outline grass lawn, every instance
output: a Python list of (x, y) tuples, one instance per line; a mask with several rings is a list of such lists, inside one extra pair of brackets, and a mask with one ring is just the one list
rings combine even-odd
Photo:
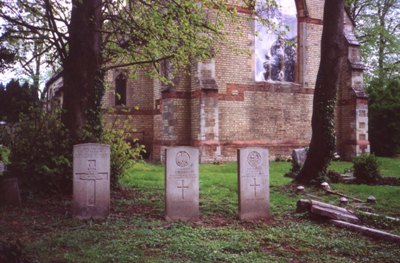
[[(112, 194), (112, 211), (108, 220), (80, 221), (72, 219), (69, 211), (71, 204), (70, 198), (63, 200), (50, 199), (42, 200), (29, 200), (20, 208), (0, 208), (0, 241), (20, 241), (28, 258), (44, 262), (400, 262), (400, 245), (384, 241), (376, 240), (323, 223), (310, 220), (306, 214), (295, 214), (296, 200), (307, 197), (296, 195), (293, 191), (290, 178), (281, 176), (290, 169), (290, 163), (280, 162), (271, 162), (270, 167), (270, 183), (271, 219), (250, 223), (242, 222), (237, 219), (237, 194), (236, 163), (216, 165), (206, 164), (200, 165), (200, 203), (201, 217), (198, 222), (184, 223), (170, 223), (163, 220), (164, 200), (164, 172), (162, 166), (142, 163), (136, 165), (121, 181), (125, 188)], [(333, 184), (333, 189), (364, 200), (371, 194), (377, 197), (377, 204), (369, 206), (377, 213), (400, 217), (400, 187)], [(381, 158), (383, 175), (400, 176), (400, 159)], [(338, 196), (327, 196), (318, 189), (306, 189), (308, 193), (320, 196), (323, 201), (338, 204)], [(400, 234), (400, 224), (377, 224), (388, 231)], [(341, 171), (351, 167), (351, 163), (336, 162), (331, 165), (331, 169)], [(355, 204), (350, 203), (349, 207), (354, 208)]]

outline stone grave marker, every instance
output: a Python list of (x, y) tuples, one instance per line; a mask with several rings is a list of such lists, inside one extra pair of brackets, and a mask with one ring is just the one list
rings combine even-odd
[(242, 220), (253, 220), (265, 218), (269, 217), (269, 154), (268, 149), (251, 147), (247, 148), (238, 149), (238, 175), (239, 209), (239, 218)]
[(185, 221), (190, 220), (196, 220), (199, 216), (199, 149), (192, 147), (172, 147), (167, 149), (165, 154), (166, 158), (165, 177), (165, 214), (166, 220), (170, 221), (181, 220)]
[(4, 205), (18, 206), (21, 205), (21, 199), (18, 181), (18, 178), (13, 176), (1, 176), (0, 179), (0, 203)]
[(300, 148), (298, 149), (294, 149), (292, 152), (292, 157), (293, 163), (297, 164), (300, 168), (301, 167), (303, 166), (305, 161), (307, 157), (307, 153), (306, 148)]
[(109, 215), (110, 201), (110, 145), (91, 143), (87, 143), (83, 144), (74, 145), (73, 156), (73, 216), (80, 219), (88, 219), (93, 218), (95, 219), (107, 217)]

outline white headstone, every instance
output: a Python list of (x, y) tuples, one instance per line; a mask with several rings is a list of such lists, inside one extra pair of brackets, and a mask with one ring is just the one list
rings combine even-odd
[(84, 144), (74, 145), (73, 156), (73, 216), (80, 219), (99, 218), (104, 218), (109, 215), (110, 201), (110, 146), (104, 144), (88, 143)]
[(199, 216), (199, 149), (192, 147), (172, 147), (167, 149), (166, 149), (165, 188), (165, 199), (166, 219), (171, 221), (178, 220), (196, 220)]
[(239, 210), (239, 218), (242, 220), (250, 220), (266, 218), (269, 216), (269, 156), (268, 149), (262, 148), (249, 148), (238, 149), (238, 166)]

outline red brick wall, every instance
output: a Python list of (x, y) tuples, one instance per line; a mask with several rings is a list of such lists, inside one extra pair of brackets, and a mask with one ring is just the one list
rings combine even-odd
[[(211, 61), (195, 62), (189, 70), (181, 70), (175, 79), (175, 86), (168, 89), (158, 81), (149, 79), (142, 71), (138, 71), (136, 78), (129, 83), (127, 108), (139, 106), (139, 110), (132, 113), (134, 118), (133, 125), (144, 134), (145, 141), (153, 160), (160, 160), (165, 147), (177, 145), (192, 145), (200, 148), (202, 161), (227, 160), (236, 160), (236, 148), (250, 146), (269, 147), (271, 159), (277, 156), (289, 156), (293, 148), (307, 146), (311, 137), (311, 122), (313, 93), (320, 60), (320, 43), (322, 31), (323, 1), (319, 0), (295, 1), (300, 11), (298, 15), (298, 47), (297, 74), (295, 83), (255, 83), (254, 78), (254, 21), (248, 20), (249, 12), (239, 12), (239, 20), (234, 24), (225, 25), (228, 36), (227, 41), (216, 46), (217, 54)], [(355, 152), (360, 143), (360, 134), (364, 134), (366, 130), (357, 131), (360, 125), (356, 123), (356, 104), (347, 103), (353, 99), (354, 92), (352, 86), (360, 86), (360, 76), (347, 65), (343, 69), (337, 114), (337, 135), (343, 152)], [(114, 106), (113, 83), (104, 100), (105, 108)], [(358, 57), (358, 49), (352, 46), (349, 50), (349, 56)], [(108, 74), (110, 84), (117, 73)], [(346, 26), (352, 26), (350, 22), (346, 17)], [(343, 144), (344, 141), (357, 143)], [(361, 124), (368, 122), (362, 119)]]

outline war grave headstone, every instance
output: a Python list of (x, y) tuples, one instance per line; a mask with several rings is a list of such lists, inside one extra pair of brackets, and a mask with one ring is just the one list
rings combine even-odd
[(253, 220), (265, 218), (269, 217), (269, 154), (268, 149), (249, 147), (249, 148), (238, 149), (238, 181), (239, 203), (239, 218), (242, 220)]
[(165, 177), (165, 214), (166, 220), (170, 221), (183, 220), (181, 221), (196, 220), (199, 216), (199, 149), (192, 147), (172, 147), (167, 149), (165, 154), (166, 158)]
[(304, 164), (307, 157), (307, 152), (306, 148), (301, 148), (297, 149), (294, 149), (292, 152), (292, 157), (293, 163), (299, 165), (297, 166), (302, 167)]
[(80, 219), (95, 219), (104, 218), (109, 215), (110, 201), (110, 145), (91, 143), (87, 143), (83, 144), (74, 145), (73, 154), (73, 216)]

